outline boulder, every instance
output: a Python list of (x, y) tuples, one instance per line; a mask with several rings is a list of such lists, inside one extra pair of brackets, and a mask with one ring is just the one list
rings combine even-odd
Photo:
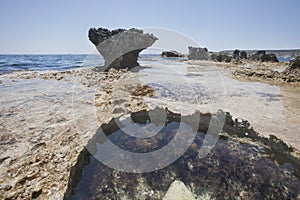
[(258, 51), (254, 54), (249, 57), (249, 60), (254, 61), (269, 62), (279, 62), (276, 56), (276, 54), (272, 53), (267, 54), (266, 51), (262, 50)]
[(119, 69), (123, 69), (127, 68), (130, 69), (135, 67), (139, 65), (137, 61), (140, 52), (145, 49), (151, 46), (157, 39), (154, 35), (145, 33), (141, 30), (133, 28), (128, 30), (124, 29), (109, 30), (104, 28), (91, 28), (88, 33), (89, 40), (94, 44), (99, 52), (103, 57), (105, 61), (104, 67), (106, 72), (107, 71), (112, 68)]
[(214, 61), (223, 62), (231, 62), (232, 58), (231, 56), (224, 53), (214, 53), (211, 55), (211, 59)]
[(193, 47), (190, 46), (188, 47), (189, 51), (188, 59), (191, 60), (209, 60), (210, 58), (207, 48)]
[(163, 57), (184, 57), (184, 55), (176, 51), (163, 51), (161, 55)]

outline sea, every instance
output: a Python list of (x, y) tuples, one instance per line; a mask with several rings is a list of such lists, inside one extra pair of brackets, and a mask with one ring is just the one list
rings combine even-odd
[(10, 72), (18, 70), (29, 70), (42, 71), (53, 70), (62, 71), (79, 68), (83, 67), (98, 66), (103, 65), (104, 61), (103, 57), (99, 54), (60, 54), (56, 55), (52, 54), (46, 55), (41, 55), (34, 54), (30, 55), (0, 55), (0, 74), (10, 73)]

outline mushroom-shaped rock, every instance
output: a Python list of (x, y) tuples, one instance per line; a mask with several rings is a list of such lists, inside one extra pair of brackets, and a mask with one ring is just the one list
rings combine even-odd
[(112, 68), (118, 69), (122, 69), (126, 68), (130, 69), (135, 67), (139, 65), (137, 61), (140, 52), (145, 49), (151, 46), (157, 39), (154, 35), (145, 33), (141, 30), (133, 28), (128, 30), (124, 29), (109, 30), (104, 28), (90, 28), (88, 35), (89, 39), (96, 47), (99, 52), (103, 57), (105, 61), (105, 70), (107, 71)]

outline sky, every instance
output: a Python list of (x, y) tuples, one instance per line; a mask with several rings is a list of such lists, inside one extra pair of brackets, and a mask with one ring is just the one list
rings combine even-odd
[(146, 28), (146, 30), (162, 30), (163, 34), (169, 33), (175, 37), (164, 37), (168, 41), (157, 48), (180, 50), (175, 44), (181, 44), (186, 49), (184, 40), (188, 41), (187, 44), (192, 44), (207, 48), (212, 51), (216, 51), (232, 49), (300, 49), (300, 0), (196, 0), (153, 0), (149, 1), (143, 0), (111, 1), (107, 0), (31, 0), (0, 0), (0, 54), (28, 54), (91, 53), (95, 48), (86, 35), (90, 27), (103, 27), (111, 29), (120, 28)]

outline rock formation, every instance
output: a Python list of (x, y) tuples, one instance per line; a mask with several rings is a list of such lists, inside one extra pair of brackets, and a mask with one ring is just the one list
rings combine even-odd
[(300, 56), (297, 57), (291, 60), (289, 66), (285, 69), (287, 70), (283, 71), (283, 74), (285, 74), (285, 76), (289, 77), (288, 81), (291, 82), (300, 82)]
[(241, 51), (237, 49), (233, 52), (233, 58), (237, 60), (243, 59), (247, 59), (247, 55), (246, 51)]
[(233, 58), (239, 60), (240, 58), (240, 51), (236, 49), (233, 53)]
[(207, 48), (193, 47), (190, 46), (188, 47), (189, 51), (188, 59), (191, 60), (209, 60), (210, 58)]
[(211, 55), (211, 59), (214, 61), (223, 62), (231, 62), (232, 58), (231, 56), (224, 53), (214, 53)]
[(240, 54), (240, 59), (247, 59), (247, 52), (245, 51), (241, 51)]
[(290, 65), (289, 66), (287, 69), (288, 71), (292, 71), (296, 70), (300, 71), (300, 56), (299, 56), (295, 58), (290, 61)]
[(248, 78), (254, 80), (258, 80), (263, 81), (282, 84), (283, 83), (293, 83), (297, 84), (300, 83), (300, 56), (299, 56), (292, 60), (291, 59), (289, 66), (282, 72), (275, 71), (271, 69), (267, 69), (261, 68), (260, 69), (254, 68), (240, 68), (234, 71), (233, 75), (237, 77), (241, 77)]
[(267, 54), (266, 51), (262, 50), (258, 51), (254, 54), (249, 57), (249, 60), (254, 61), (269, 62), (279, 62), (276, 56), (276, 54), (272, 53)]
[(161, 55), (163, 57), (184, 57), (184, 55), (176, 51), (163, 51)]
[(121, 69), (127, 68), (130, 69), (134, 67), (139, 65), (137, 61), (139, 53), (143, 50), (151, 46), (157, 39), (154, 35), (145, 33), (141, 30), (132, 28), (128, 30), (122, 29), (118, 29), (110, 31), (110, 30), (102, 28), (91, 28), (88, 33), (89, 40), (94, 44), (99, 52), (103, 57), (105, 61), (105, 72), (112, 68)]

